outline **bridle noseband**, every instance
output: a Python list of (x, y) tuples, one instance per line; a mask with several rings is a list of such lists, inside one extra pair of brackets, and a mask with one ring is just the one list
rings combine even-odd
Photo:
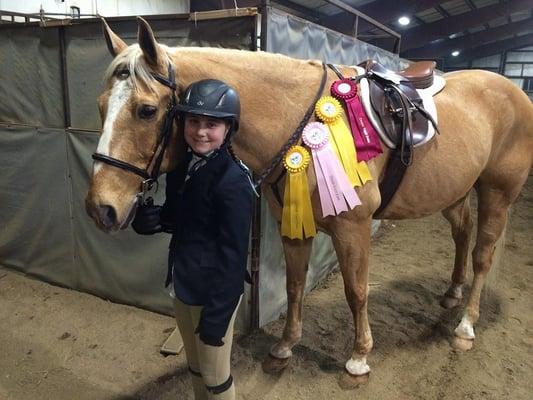
[[(152, 77), (160, 83), (172, 89), (172, 95), (167, 107), (166, 113), (160, 133), (153, 153), (145, 169), (140, 168), (127, 162), (102, 154), (96, 152), (91, 155), (93, 159), (123, 170), (129, 171), (143, 178), (141, 185), (141, 191), (136, 195), (143, 200), (146, 194), (155, 184), (157, 188), (157, 181), (164, 154), (168, 145), (172, 132), (172, 126), (177, 110), (177, 101), (175, 92), (177, 88), (174, 71), (172, 66), (169, 62), (168, 67), (168, 78), (152, 72)], [(150, 172), (150, 165), (152, 167)]]

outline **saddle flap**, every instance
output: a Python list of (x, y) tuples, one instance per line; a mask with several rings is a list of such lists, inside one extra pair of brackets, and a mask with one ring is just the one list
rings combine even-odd
[[(403, 135), (405, 135), (405, 144), (416, 146), (424, 141), (427, 137), (429, 124), (427, 119), (416, 109), (409, 109), (406, 116), (404, 115), (403, 104), (399, 93), (391, 89), (387, 89), (379, 83), (373, 80), (369, 80), (370, 98), (370, 102), (380, 121), (388, 138), (395, 146), (400, 143)], [(414, 89), (410, 90), (403, 85), (399, 85), (399, 90), (409, 97), (410, 101), (422, 107), (424, 104)], [(411, 132), (409, 129), (408, 121), (403, 121), (404, 118), (411, 118)]]

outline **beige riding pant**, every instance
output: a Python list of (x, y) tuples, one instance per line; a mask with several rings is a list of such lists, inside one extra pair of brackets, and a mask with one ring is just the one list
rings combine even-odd
[[(196, 306), (186, 305), (178, 299), (174, 299), (175, 312), (177, 324), (183, 341), (189, 367), (192, 371), (190, 375), (192, 379), (195, 400), (235, 400), (235, 394), (234, 383), (223, 393), (215, 394), (208, 390), (206, 386), (214, 387), (222, 384), (226, 382), (231, 374), (230, 367), (231, 352), (233, 337), (233, 328), (236, 315), (242, 296), (232, 316), (225, 335), (223, 339), (224, 346), (211, 346), (204, 343), (199, 339), (199, 334), (195, 334), (194, 332), (199, 322), (202, 306)], [(200, 373), (200, 376), (194, 373)]]

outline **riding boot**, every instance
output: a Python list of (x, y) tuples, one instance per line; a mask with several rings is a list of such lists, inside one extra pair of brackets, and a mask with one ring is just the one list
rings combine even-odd
[(194, 395), (194, 399), (197, 400), (208, 400), (209, 398), (207, 390), (204, 382), (201, 376), (199, 376), (191, 375), (192, 382)]
[(220, 393), (216, 393), (208, 392), (208, 400), (235, 400), (235, 389), (233, 381), (230, 386), (224, 392)]

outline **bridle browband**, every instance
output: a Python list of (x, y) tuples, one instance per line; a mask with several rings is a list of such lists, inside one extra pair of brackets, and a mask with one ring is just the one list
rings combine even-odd
[(143, 200), (146, 193), (156, 184), (156, 187), (162, 161), (172, 133), (172, 126), (177, 110), (177, 101), (175, 92), (177, 88), (174, 71), (170, 62), (168, 65), (168, 78), (154, 73), (150, 74), (157, 81), (172, 90), (172, 95), (167, 107), (165, 116), (157, 142), (153, 153), (146, 167), (142, 169), (130, 163), (102, 154), (96, 152), (91, 155), (95, 161), (99, 161), (114, 167), (129, 171), (143, 178), (141, 185), (141, 192), (138, 194)]

